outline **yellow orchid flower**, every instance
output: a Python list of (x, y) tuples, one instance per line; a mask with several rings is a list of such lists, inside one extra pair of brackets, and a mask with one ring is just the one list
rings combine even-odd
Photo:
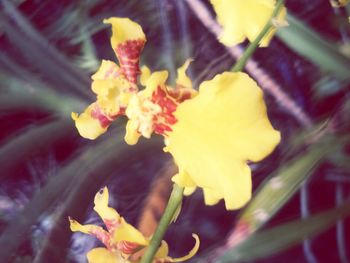
[[(108, 206), (109, 194), (106, 186), (95, 195), (94, 204), (94, 209), (99, 215), (103, 221), (106, 227), (106, 230), (100, 226), (92, 225), (82, 225), (69, 217), (70, 227), (73, 232), (81, 232), (92, 235), (99, 239), (106, 247), (95, 248), (88, 252), (87, 257), (89, 263), (105, 263), (134, 262), (138, 262), (140, 258), (135, 258), (135, 253), (149, 245), (149, 239), (144, 237), (141, 232), (126, 222), (124, 218), (119, 215), (116, 210)], [(157, 262), (177, 262), (187, 260), (195, 255), (199, 248), (199, 239), (197, 235), (193, 235), (196, 241), (195, 245), (188, 255), (181, 258), (172, 258), (168, 256), (168, 246), (164, 240), (156, 254), (154, 261)]]
[[(210, 0), (217, 15), (218, 22), (223, 28), (219, 41), (226, 45), (230, 46), (238, 44), (242, 42), (247, 38), (252, 42), (256, 38), (270, 18), (275, 7), (276, 1), (274, 0), (244, 0), (246, 1), (238, 0)], [(268, 45), (276, 30), (272, 29), (260, 42), (260, 46), (265, 47)], [(276, 19), (278, 20), (276, 24), (285, 24), (284, 19), (286, 15), (286, 9), (283, 8)]]
[(249, 76), (243, 73), (235, 73), (225, 72), (211, 80), (202, 83), (197, 96), (178, 105), (174, 115), (177, 121), (171, 127), (171, 131), (167, 135), (167, 145), (165, 150), (172, 154), (179, 168), (179, 172), (172, 180), (185, 188), (186, 195), (192, 193), (196, 187), (202, 187), (206, 205), (214, 205), (223, 198), (227, 209), (238, 209), (247, 203), (251, 196), (251, 171), (246, 161), (257, 162), (269, 155), (280, 141), (280, 133), (273, 129), (268, 119), (261, 89), (257, 85)]
[(93, 80), (92, 87), (93, 92), (97, 95), (97, 101), (91, 104), (82, 114), (72, 113), (72, 117), (81, 136), (88, 139), (95, 139), (106, 131), (108, 127), (119, 115), (123, 114), (131, 96), (138, 91), (137, 86), (137, 78), (140, 73), (139, 64), (139, 60), (140, 54), (144, 46), (146, 39), (141, 27), (136, 23), (126, 18), (110, 18), (103, 21), (112, 25), (112, 31), (111, 44), (120, 63), (120, 67), (111, 61), (103, 60), (99, 69), (92, 77)]
[(145, 138), (149, 138), (153, 132), (165, 136), (171, 130), (171, 126), (176, 122), (176, 120), (173, 114), (178, 104), (195, 96), (198, 93), (192, 87), (192, 83), (186, 74), (187, 69), (191, 60), (187, 60), (184, 65), (178, 69), (178, 77), (176, 81), (176, 88), (174, 89), (166, 85), (166, 81), (168, 77), (168, 71), (162, 71), (150, 73), (149, 69), (143, 67), (145, 77), (142, 80), (146, 88), (136, 94), (131, 98), (125, 113), (129, 119), (127, 126), (125, 139), (128, 144), (133, 145), (137, 143), (139, 137), (144, 136)]

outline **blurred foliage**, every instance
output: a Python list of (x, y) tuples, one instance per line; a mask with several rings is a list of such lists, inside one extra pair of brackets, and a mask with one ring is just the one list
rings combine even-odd
[[(0, 0), (0, 163), (1, 167), (0, 206), (0, 262), (81, 262), (86, 249), (74, 246), (82, 238), (69, 232), (67, 215), (82, 221), (91, 219), (91, 207), (93, 196), (100, 187), (107, 184), (115, 197), (115, 207), (132, 223), (137, 222), (145, 198), (151, 190), (150, 184), (158, 170), (167, 163), (167, 155), (162, 152), (162, 143), (157, 137), (129, 148), (123, 141), (125, 120), (119, 120), (103, 138), (90, 142), (79, 137), (70, 118), (70, 111), (80, 112), (92, 99), (89, 76), (99, 65), (101, 59), (115, 59), (109, 43), (110, 30), (100, 21), (111, 16), (129, 17), (143, 25), (148, 39), (141, 63), (150, 65), (153, 70), (167, 68), (172, 72), (189, 57), (195, 58), (189, 70), (196, 86), (220, 72), (230, 69), (234, 61), (191, 11), (185, 1), (149, 0), (108, 1), (104, 0), (74, 1)], [(181, 215), (166, 236), (175, 255), (188, 250), (192, 241), (186, 239), (192, 231), (201, 237), (201, 253), (194, 261), (220, 260), (224, 262), (243, 261), (268, 262), (309, 262), (310, 254), (327, 262), (347, 262), (346, 249), (350, 247), (342, 229), (349, 226), (349, 219), (344, 219), (349, 213), (349, 132), (350, 128), (349, 77), (350, 26), (348, 22), (349, 7), (334, 10), (327, 1), (286, 0), (289, 11), (289, 26), (280, 30), (268, 49), (259, 50), (254, 57), (281, 86), (312, 119), (315, 124), (311, 127), (300, 127), (291, 115), (282, 107), (277, 107), (276, 98), (266, 95), (269, 113), (274, 124), (282, 133), (283, 141), (275, 153), (258, 165), (253, 164), (255, 192), (252, 201), (240, 213), (226, 212), (222, 203), (214, 207), (204, 207), (201, 192), (185, 199)], [(304, 240), (323, 231), (336, 224), (336, 230), (330, 230), (314, 239), (311, 249)], [(297, 194), (301, 186), (306, 189), (307, 197)], [(54, 165), (48, 165), (48, 155), (54, 159)], [(302, 244), (292, 250), (291, 245)], [(226, 247), (231, 242), (235, 243), (233, 247)], [(203, 1), (209, 9), (209, 2)]]

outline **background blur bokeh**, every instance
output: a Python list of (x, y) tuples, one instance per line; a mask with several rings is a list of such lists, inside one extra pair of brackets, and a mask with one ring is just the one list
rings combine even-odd
[[(111, 16), (128, 17), (142, 25), (147, 37), (147, 43), (141, 58), (141, 65), (146, 64), (153, 70), (166, 69), (170, 72), (170, 81), (174, 81), (177, 69), (189, 57), (194, 59), (188, 71), (195, 86), (221, 72), (230, 70), (236, 59), (231, 51), (219, 43), (208, 25), (215, 23), (213, 11), (208, 0), (134, 0), (116, 1), (98, 0), (79, 1), (0, 0), (0, 225), (0, 262), (85, 262), (86, 251), (100, 244), (92, 237), (70, 233), (67, 217), (71, 216), (81, 222), (102, 224), (92, 209), (93, 197), (101, 187), (107, 185), (113, 198), (111, 205), (131, 223), (136, 225), (142, 213), (145, 199), (154, 191), (157, 178), (168, 176), (165, 171), (173, 168), (169, 155), (162, 152), (163, 143), (160, 138), (144, 139), (136, 146), (127, 146), (123, 140), (126, 119), (119, 119), (104, 136), (92, 142), (79, 136), (70, 117), (71, 111), (80, 112), (94, 100), (90, 87), (90, 75), (96, 71), (102, 59), (117, 60), (109, 43), (110, 28), (101, 21)], [(265, 88), (265, 97), (271, 121), (282, 134), (282, 142), (272, 155), (259, 164), (252, 164), (254, 185), (259, 195), (247, 208), (237, 212), (226, 212), (223, 204), (205, 208), (200, 190), (184, 200), (181, 215), (166, 235), (173, 256), (180, 256), (187, 252), (193, 244), (191, 233), (198, 233), (201, 239), (201, 250), (192, 261), (235, 262), (350, 262), (349, 220), (345, 216), (350, 213), (349, 200), (349, 132), (350, 28), (349, 21), (350, 7), (335, 8), (326, 0), (287, 0), (289, 26), (281, 29), (268, 48), (258, 50), (252, 59), (255, 66), (247, 71)], [(232, 237), (243, 219), (257, 227), (240, 246), (224, 246), (227, 238)], [(272, 194), (269, 184), (276, 184), (275, 175), (281, 175), (284, 194)]]

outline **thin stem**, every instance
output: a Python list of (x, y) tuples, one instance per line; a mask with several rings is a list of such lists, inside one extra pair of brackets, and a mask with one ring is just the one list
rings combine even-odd
[(184, 188), (174, 184), (173, 189), (171, 194), (166, 208), (164, 213), (154, 234), (150, 242), (150, 244), (146, 250), (144, 255), (142, 258), (141, 263), (151, 263), (159, 247), (165, 233), (174, 216), (180, 205), (182, 201)]
[(246, 64), (248, 60), (252, 55), (265, 35), (270, 31), (273, 26), (272, 23), (272, 19), (276, 17), (283, 6), (284, 0), (279, 0), (277, 3), (275, 8), (270, 18), (262, 30), (253, 42), (252, 41), (246, 50), (245, 50), (243, 54), (231, 70), (235, 72), (242, 71)]

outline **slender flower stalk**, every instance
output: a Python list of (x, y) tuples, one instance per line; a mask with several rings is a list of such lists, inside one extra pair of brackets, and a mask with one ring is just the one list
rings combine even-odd
[(184, 188), (174, 184), (173, 189), (168, 202), (167, 206), (163, 215), (156, 230), (144, 255), (140, 263), (151, 263), (155, 254), (159, 247), (165, 233), (169, 225), (173, 219), (181, 204), (182, 203)]
[(282, 8), (283, 8), (284, 0), (278, 0), (278, 1), (274, 10), (271, 16), (271, 17), (263, 28), (262, 30), (253, 42), (251, 42), (244, 52), (242, 56), (240, 58), (236, 63), (232, 69), (233, 72), (238, 72), (243, 70), (249, 58), (251, 57), (261, 41), (264, 37), (271, 29), (274, 26), (272, 22), (274, 18), (278, 15)]

